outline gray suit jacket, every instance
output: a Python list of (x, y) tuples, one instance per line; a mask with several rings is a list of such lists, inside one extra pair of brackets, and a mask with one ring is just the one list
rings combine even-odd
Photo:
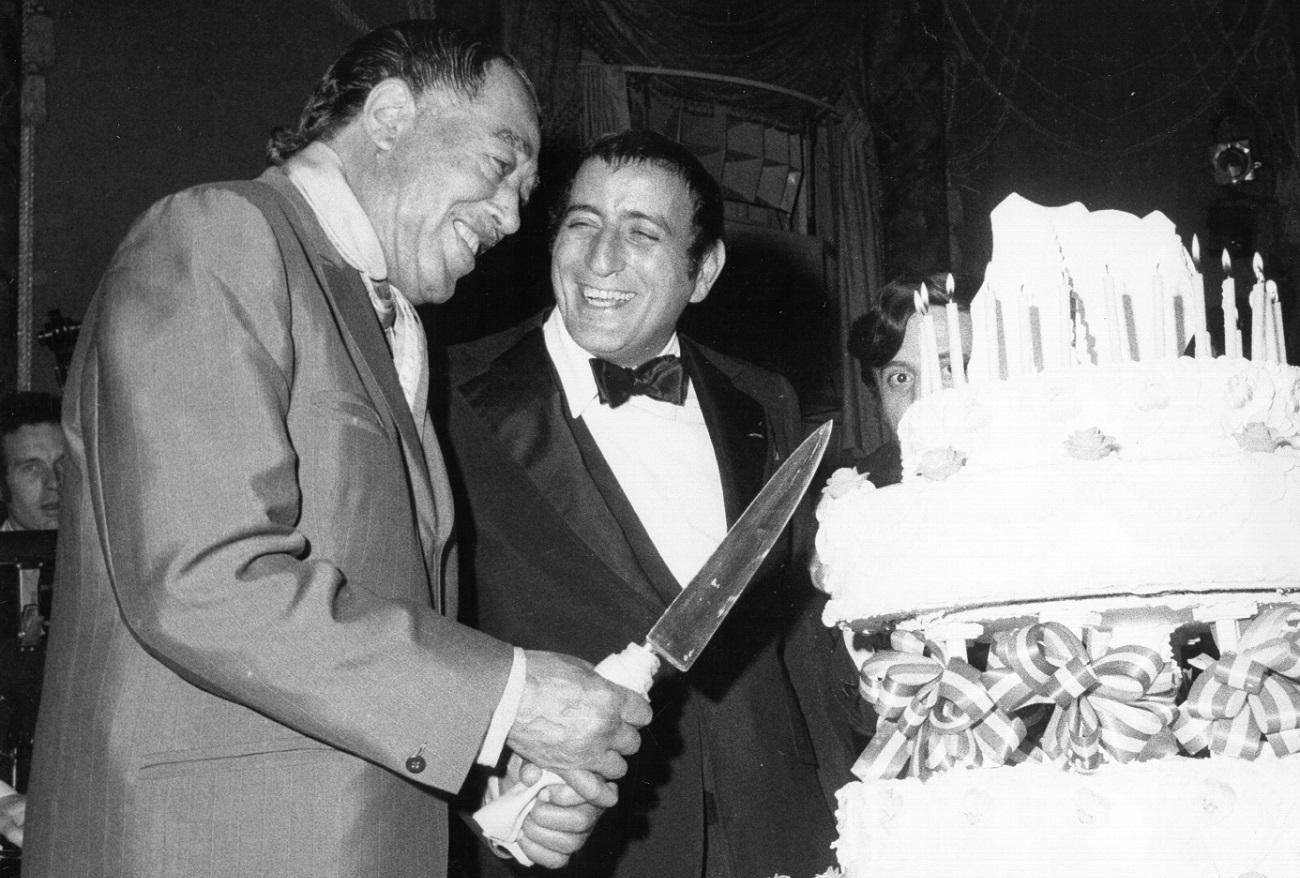
[[(455, 584), (444, 549), (453, 518), (438, 448), (422, 449), (380, 329), (358, 275), (343, 263), (286, 177), (272, 169), (257, 182), (201, 187), (162, 200), (138, 220), (117, 253), (85, 318), (63, 405), (69, 450), (47, 676), (32, 777), (25, 876), (438, 876), (446, 870), (445, 794), (461, 786), (503, 689), (512, 657), (508, 645), (455, 623)], [(427, 767), (411, 772), (407, 760), (418, 753)]]

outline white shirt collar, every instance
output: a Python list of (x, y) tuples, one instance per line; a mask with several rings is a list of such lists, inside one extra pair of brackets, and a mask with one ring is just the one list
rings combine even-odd
[(372, 224), (346, 179), (340, 157), (331, 147), (319, 141), (314, 141), (286, 161), (283, 170), (311, 207), (329, 240), (348, 264), (374, 282), (387, 279), (386, 260), (379, 240)]
[[(572, 338), (564, 324), (560, 309), (555, 307), (542, 326), (546, 347), (558, 374), (571, 417), (578, 418), (594, 403), (598, 403), (598, 393), (590, 364), (593, 355), (585, 350)], [(675, 331), (659, 355), (680, 355), (680, 342)]]

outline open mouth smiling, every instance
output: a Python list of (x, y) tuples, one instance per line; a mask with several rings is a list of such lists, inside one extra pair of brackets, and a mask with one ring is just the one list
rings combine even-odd
[(616, 307), (635, 298), (635, 294), (623, 291), (603, 289), (589, 286), (580, 286), (579, 289), (587, 304), (601, 308), (611, 308)]
[(452, 225), (456, 233), (472, 257), (476, 258), (494, 246), (499, 241), (499, 236), (492, 234), (481, 235), (474, 229), (467, 224), (459, 220), (455, 220)]

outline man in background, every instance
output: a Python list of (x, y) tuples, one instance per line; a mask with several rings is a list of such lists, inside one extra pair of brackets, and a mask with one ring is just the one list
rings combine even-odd
[(535, 185), (540, 137), (536, 96), (514, 60), (425, 20), (382, 27), (354, 43), (322, 77), (293, 132), (277, 132), (267, 153), (272, 166), (258, 180), (198, 187), (158, 201), (129, 230), (85, 316), (66, 387), (67, 477), (45, 691), (38, 728), (23, 869), (26, 878), (80, 875), (341, 878), (436, 878), (447, 872), (446, 806), (475, 761), (494, 763), (503, 746), (561, 774), (587, 805), (537, 807), (524, 830), (526, 850), (543, 865), (562, 865), (586, 835), (597, 808), (609, 806), (650, 710), (645, 700), (600, 678), (586, 662), (555, 653), (523, 650), (458, 624), (450, 491), (426, 410), (428, 354), (415, 304), (445, 301), (482, 252), (518, 228), (520, 207)]
[[(61, 409), (59, 398), (47, 393), (25, 391), (0, 397), (0, 506), (4, 507), (0, 533), (19, 533), (54, 530), (58, 528), (65, 445), (60, 425)], [(26, 779), (43, 669), (43, 621), (36, 611), (24, 616), (22, 631), (7, 631), (0, 635), (0, 691), (6, 703), (0, 741), (12, 753), (12, 774), (20, 787)], [(16, 846), (22, 846), (26, 806), (25, 797), (9, 784), (0, 780), (0, 835)]]
[(65, 447), (60, 425), (61, 414), (59, 398), (51, 395), (37, 392), (19, 392), (0, 398), (0, 470), (4, 478), (0, 485), (0, 502), (3, 506), (4, 516), (0, 532), (51, 530), (58, 528)]
[[(550, 273), (557, 307), (508, 332), (454, 350), (448, 434), (467, 500), (462, 510), (464, 552), (483, 630), (535, 648), (562, 650), (595, 661), (643, 639), (659, 616), (700, 568), (775, 468), (800, 440), (799, 408), (789, 383), (772, 373), (709, 350), (676, 333), (686, 304), (705, 299), (725, 264), (722, 197), (717, 183), (684, 147), (656, 133), (633, 131), (601, 138), (587, 149), (556, 216)], [(789, 543), (782, 541), (688, 675), (668, 673), (651, 692), (656, 714), (620, 788), (620, 803), (602, 816), (591, 838), (564, 871), (565, 876), (710, 878), (818, 874), (832, 863), (833, 817), (818, 776), (812, 740), (781, 656), (783, 634), (812, 590), (793, 570)], [(483, 863), (491, 874), (505, 869), (504, 860)]]

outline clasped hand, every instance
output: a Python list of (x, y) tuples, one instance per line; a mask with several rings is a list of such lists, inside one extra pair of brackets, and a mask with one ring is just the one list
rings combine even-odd
[(626, 756), (636, 753), (641, 743), (637, 729), (647, 724), (653, 716), (647, 699), (599, 676), (588, 662), (556, 653), (528, 651), (527, 656), (527, 679), (522, 701), (506, 742), (512, 751), (525, 760), (559, 775), (579, 797), (602, 810), (617, 803), (617, 788), (612, 782), (627, 772)]

